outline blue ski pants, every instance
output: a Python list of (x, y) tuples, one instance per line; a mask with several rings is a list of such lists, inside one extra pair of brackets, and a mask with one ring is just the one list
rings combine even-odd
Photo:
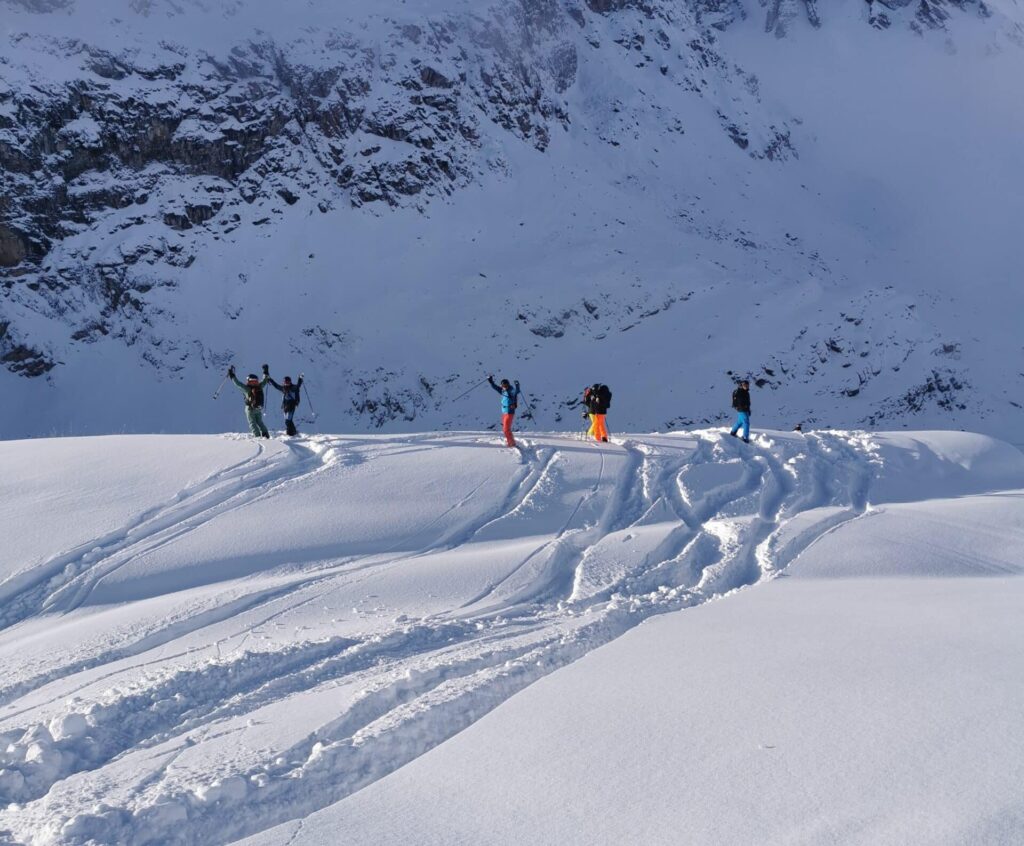
[(744, 439), (749, 439), (750, 421), (750, 417), (749, 412), (743, 412), (741, 411), (737, 413), (736, 422), (730, 433), (734, 435), (742, 428), (743, 433), (742, 435)]
[(298, 434), (297, 430), (294, 423), (294, 415), (296, 410), (294, 406), (285, 406), (283, 409), (287, 435), (292, 436)]

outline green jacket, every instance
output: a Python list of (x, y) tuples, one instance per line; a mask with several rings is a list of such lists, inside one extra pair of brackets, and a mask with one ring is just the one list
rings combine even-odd
[[(241, 381), (233, 374), (230, 377), (232, 381), (245, 395), (247, 406), (253, 408), (260, 408), (264, 404), (261, 402), (257, 403), (249, 385)], [(262, 389), (266, 386), (270, 379), (269, 375), (264, 375), (258, 386), (261, 390), (261, 398), (262, 396)]]

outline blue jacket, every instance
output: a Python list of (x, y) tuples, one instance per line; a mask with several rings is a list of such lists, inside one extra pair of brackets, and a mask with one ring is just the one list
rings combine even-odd
[(513, 386), (506, 389), (498, 385), (488, 376), (488, 381), (491, 387), (502, 396), (501, 405), (502, 414), (514, 414), (517, 406), (517, 401), (520, 391), (518, 381)]
[(290, 385), (279, 384), (274, 380), (268, 376), (269, 383), (283, 394), (282, 407), (283, 411), (294, 411), (300, 403), (301, 388), (304, 379), (300, 376), (297, 382)]

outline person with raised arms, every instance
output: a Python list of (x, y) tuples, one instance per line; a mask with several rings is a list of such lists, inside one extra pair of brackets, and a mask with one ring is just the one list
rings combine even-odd
[(512, 383), (507, 379), (502, 379), (500, 383), (495, 383), (493, 375), (488, 375), (488, 382), (492, 388), (501, 395), (502, 429), (508, 447), (516, 447), (512, 427), (520, 393), (519, 381)]

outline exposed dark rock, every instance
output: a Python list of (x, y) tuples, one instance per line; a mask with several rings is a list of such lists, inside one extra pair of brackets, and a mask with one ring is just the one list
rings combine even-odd
[(0, 267), (12, 267), (21, 263), (28, 256), (28, 248), (23, 236), (16, 232), (0, 225)]
[(726, 131), (731, 139), (740, 149), (745, 150), (749, 147), (749, 140), (745, 132), (734, 124), (730, 124), (725, 127)]
[(11, 372), (27, 377), (35, 377), (43, 375), (55, 367), (56, 363), (45, 354), (23, 342), (15, 341), (9, 334), (10, 323), (0, 323), (0, 362)]

